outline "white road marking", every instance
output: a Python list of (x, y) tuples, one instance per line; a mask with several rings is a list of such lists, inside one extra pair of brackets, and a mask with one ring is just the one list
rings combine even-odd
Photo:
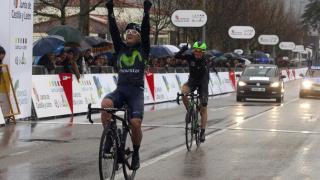
[[(181, 146), (176, 148), (168, 152), (156, 157), (146, 161), (141, 164), (141, 169), (156, 163), (160, 161), (176, 154), (184, 150), (185, 150), (185, 145), (183, 145)], [(211, 138), (216, 136), (225, 132), (229, 129), (240, 129), (236, 127), (239, 124), (235, 124), (227, 128), (224, 128), (217, 132), (215, 132), (212, 134), (206, 137), (206, 140), (211, 139)], [(267, 113), (269, 113), (269, 111), (275, 108), (279, 108), (279, 107), (274, 107), (270, 109), (257, 115), (251, 117), (245, 120), (245, 122), (247, 122), (257, 118)], [(285, 106), (298, 100), (300, 99), (298, 98), (291, 100), (283, 104), (280, 107), (281, 108)]]
[(18, 152), (10, 154), (8, 155), (10, 156), (15, 156), (23, 154), (30, 152), (31, 151), (20, 151), (22, 152)]

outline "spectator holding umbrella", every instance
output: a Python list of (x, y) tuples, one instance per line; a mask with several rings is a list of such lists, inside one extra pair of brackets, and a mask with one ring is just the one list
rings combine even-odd
[(78, 82), (80, 78), (80, 73), (78, 68), (77, 63), (76, 63), (79, 57), (79, 50), (76, 48), (72, 47), (67, 50), (67, 54), (66, 59), (62, 64), (64, 67), (65, 74), (66, 73), (72, 73), (76, 75)]
[(84, 56), (85, 61), (88, 66), (90, 66), (94, 65), (94, 57), (92, 55), (92, 51), (93, 50), (89, 49), (85, 51)]
[(48, 53), (46, 54), (40, 58), (39, 63), (38, 61), (37, 65), (41, 65), (45, 67), (47, 70), (49, 74), (53, 74), (55, 70), (55, 62), (56, 58), (54, 54), (55, 53)]
[(66, 61), (67, 55), (66, 51), (64, 50), (63, 49), (57, 57), (56, 56), (55, 65), (58, 66), (63, 66), (63, 62)]

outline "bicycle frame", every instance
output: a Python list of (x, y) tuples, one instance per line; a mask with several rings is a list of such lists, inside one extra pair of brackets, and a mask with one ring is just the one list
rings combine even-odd
[(197, 108), (201, 107), (199, 105), (199, 101), (200, 95), (197, 93), (196, 95), (194, 92), (190, 92), (192, 93), (184, 94), (177, 93), (177, 98), (176, 100), (177, 104), (181, 105), (180, 104), (180, 98), (178, 97), (182, 97), (185, 96), (190, 98), (190, 102), (189, 106), (193, 106), (196, 105), (196, 109)]
[[(92, 108), (90, 103), (88, 106), (88, 111), (87, 118), (89, 121), (89, 122), (93, 124), (94, 123), (92, 120), (91, 114), (93, 113), (97, 113), (103, 111), (104, 111), (111, 114), (112, 115), (111, 120), (110, 126), (111, 126), (113, 133), (114, 131), (117, 135), (117, 144), (121, 150), (121, 156), (124, 157), (124, 149), (125, 145), (124, 142), (123, 137), (119, 137), (125, 133), (129, 133), (130, 137), (132, 136), (130, 130), (130, 123), (128, 113), (128, 108), (125, 107), (125, 108), (118, 109), (114, 108)], [(118, 132), (117, 123), (115, 122), (119, 121), (122, 122), (122, 134), (121, 134)], [(120, 116), (115, 115), (116, 112), (124, 112), (124, 118), (118, 117)], [(124, 162), (127, 164), (128, 166), (128, 162)]]

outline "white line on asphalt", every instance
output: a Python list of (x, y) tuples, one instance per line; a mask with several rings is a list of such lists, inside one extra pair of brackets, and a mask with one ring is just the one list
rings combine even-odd
[(30, 152), (31, 151), (20, 151), (22, 152), (18, 152), (10, 154), (8, 155), (10, 156), (15, 156), (23, 154)]
[[(160, 161), (161, 160), (165, 159), (182, 151), (185, 150), (185, 145), (180, 146), (168, 152), (156, 157), (146, 161), (141, 164), (141, 169), (156, 163)], [(232, 128), (236, 129), (236, 126), (239, 124), (234, 124), (236, 125), (230, 126), (231, 127), (221, 129), (221, 130), (209, 135), (209, 136), (206, 137), (207, 140), (212, 138), (212, 137), (216, 136), (225, 132), (229, 129)], [(244, 122), (247, 122), (251, 120), (255, 119), (267, 113), (271, 110), (275, 108), (279, 108), (279, 107), (274, 107), (257, 115), (251, 117), (245, 120), (247, 121)], [(291, 100), (287, 102), (280, 106), (280, 109), (281, 108), (285, 106), (298, 100), (300, 100), (297, 98), (292, 100)]]
[(231, 130), (248, 131), (255, 131), (272, 132), (289, 133), (306, 134), (320, 134), (320, 132), (318, 131), (307, 131), (291, 130), (287, 130), (271, 129), (264, 129), (248, 128), (242, 128), (236, 127), (238, 128), (228, 128), (226, 129)]

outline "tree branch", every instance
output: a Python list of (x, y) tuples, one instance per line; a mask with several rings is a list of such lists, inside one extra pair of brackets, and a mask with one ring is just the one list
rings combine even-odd
[(53, 18), (55, 18), (59, 19), (60, 17), (58, 15), (54, 14), (45, 13), (37, 11), (34, 11), (35, 14), (41, 16)]
[(45, 0), (39, 0), (40, 2), (47, 6), (52, 7), (58, 9), (60, 9), (60, 7), (56, 5), (54, 4), (56, 3), (50, 3)]

